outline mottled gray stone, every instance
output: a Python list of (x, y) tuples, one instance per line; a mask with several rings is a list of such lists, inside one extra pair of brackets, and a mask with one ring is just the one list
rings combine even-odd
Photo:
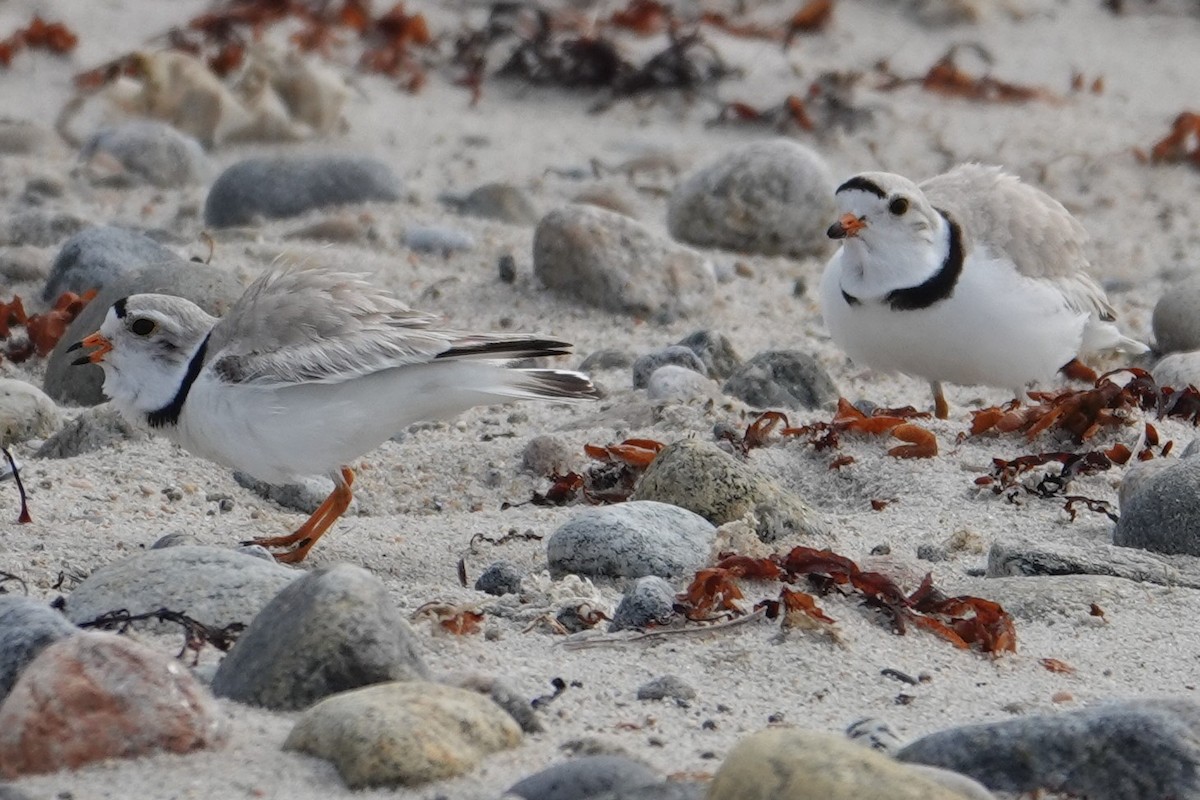
[(768, 543), (794, 534), (821, 535), (827, 532), (827, 525), (813, 509), (748, 462), (736, 460), (715, 444), (693, 439), (685, 439), (668, 445), (654, 460), (639, 482), (632, 496), (633, 500), (652, 500), (688, 508), (718, 526), (739, 519), (752, 511), (758, 519), (757, 535)]
[(12, 284), (44, 280), (47, 274), (49, 266), (41, 248), (28, 245), (17, 246), (0, 248), (0, 279), (11, 286)]
[(1200, 459), (1183, 459), (1147, 478), (1122, 508), (1120, 519), (1113, 532), (1113, 542), (1117, 545), (1142, 549), (1158, 553), (1200, 556)]
[(1190, 385), (1195, 386), (1200, 386), (1200, 349), (1191, 351), (1171, 353), (1159, 360), (1151, 370), (1151, 374), (1158, 387), (1169, 387), (1181, 390)]
[(806, 409), (832, 408), (838, 397), (838, 391), (830, 375), (812, 356), (798, 351), (784, 350), (759, 353), (735, 369), (723, 386), (723, 391), (742, 400), (753, 407), (762, 409), (777, 408)]
[(418, 252), (441, 254), (447, 256), (455, 252), (468, 251), (474, 248), (476, 244), (474, 237), (468, 233), (450, 228), (431, 226), (414, 226), (407, 229), (403, 235), (402, 242), (408, 248)]
[(1200, 798), (1200, 705), (1182, 698), (1127, 701), (1083, 710), (953, 728), (924, 736), (898, 752), (901, 761), (929, 764), (971, 776), (992, 790), (1011, 792), (1058, 792), (1091, 800), (1144, 800), (1148, 798)]
[(283, 745), (284, 750), (296, 750), (332, 761), (350, 789), (384, 786), (413, 786), (465, 773), (479, 765), (485, 755), (519, 745), (523, 733), (512, 718), (487, 697), (471, 690), (420, 681), (379, 684), (337, 694), (319, 702), (301, 716)]
[(740, 252), (799, 257), (824, 255), (831, 249), (826, 230), (837, 214), (834, 199), (835, 182), (827, 165), (815, 151), (788, 138), (740, 144), (703, 165), (679, 184), (668, 202), (668, 228), (675, 239), (704, 247), (720, 247)]
[[(109, 309), (116, 300), (133, 294), (152, 292), (171, 294), (186, 298), (214, 316), (221, 316), (243, 292), (243, 286), (232, 273), (204, 264), (186, 261), (164, 249), (159, 250), (168, 260), (151, 264), (137, 262), (143, 268), (133, 273), (110, 276), (106, 286), (94, 300), (88, 304), (70, 325), (48, 358), (43, 390), (58, 403), (89, 406), (98, 404), (106, 400), (101, 389), (104, 377), (101, 367), (93, 364), (73, 365), (79, 354), (67, 351), (70, 345), (98, 329)], [(91, 255), (81, 256), (80, 262), (92, 263)]]
[[(301, 574), (296, 570), (217, 547), (185, 545), (141, 552), (128, 558), (105, 565), (91, 574), (66, 599), (66, 615), (76, 625), (112, 611), (125, 609), (134, 615), (165, 608), (185, 614), (208, 626), (223, 627), (235, 622), (249, 623), (280, 590)], [(160, 623), (146, 622), (137, 625), (160, 630), (176, 630), (174, 626), (163, 628)]]
[(653, 770), (640, 762), (619, 755), (594, 755), (580, 757), (554, 765), (521, 780), (508, 789), (506, 793), (530, 800), (587, 800), (605, 792), (627, 791), (661, 783), (662, 777)]
[(0, 245), (15, 246), (27, 245), (38, 247), (51, 247), (89, 227), (92, 223), (88, 220), (67, 212), (47, 210), (40, 207), (8, 213), (0, 221)]
[(52, 434), (61, 422), (61, 415), (53, 400), (35, 386), (17, 379), (0, 378), (0, 445), (9, 445), (35, 438), (43, 438)]
[[(277, 710), (300, 710), (331, 694), (386, 681), (408, 681), (428, 676), (411, 627), (389, 598), (385, 586), (365, 569), (345, 564), (316, 569), (282, 589), (257, 615), (221, 664), (211, 685), (215, 694), (241, 702)], [(253, 563), (263, 563), (242, 555)]]
[(1156, 350), (1165, 353), (1200, 350), (1200, 276), (1193, 276), (1167, 288), (1153, 310), (1152, 321)]
[(1174, 466), (1177, 462), (1172, 460), (1157, 458), (1145, 461), (1132, 461), (1127, 465), (1118, 490), (1118, 506), (1122, 509), (1126, 508), (1133, 497), (1155, 476), (1163, 470)]
[(668, 364), (658, 368), (651, 374), (646, 386), (647, 397), (655, 401), (674, 402), (687, 402), (692, 400), (721, 396), (717, 384), (703, 375), (685, 367)]
[(633, 361), (633, 356), (625, 351), (612, 348), (608, 348), (595, 351), (588, 355), (579, 366), (580, 371), (589, 373), (600, 370), (624, 369), (630, 367)]
[(1137, 581), (1200, 587), (1200, 574), (1190, 578), (1167, 559), (1125, 547), (1092, 543), (1086, 548), (1060, 543), (1048, 543), (1019, 540), (994, 541), (989, 551), (986, 572), (986, 577), (1022, 576), (1095, 575), (1119, 577)]
[(461, 198), (448, 195), (440, 198), (461, 214), (496, 220), (510, 224), (531, 226), (537, 223), (539, 214), (529, 194), (518, 187), (505, 183), (491, 183), (480, 186)]
[(23, 596), (2, 594), (0, 598), (0, 704), (8, 694), (23, 669), (47, 646), (78, 631), (62, 614), (45, 604)]
[(446, 685), (455, 686), (484, 694), (509, 714), (520, 727), (523, 732), (531, 734), (543, 732), (544, 728), (531, 701), (500, 679), (475, 673), (450, 675), (441, 678), (438, 682)]
[(57, 459), (68, 458), (112, 446), (119, 442), (147, 438), (147, 431), (131, 426), (112, 405), (107, 403), (86, 409), (67, 422), (56, 432), (49, 437), (36, 452), (35, 457)]
[(640, 686), (637, 690), (637, 699), (642, 700), (658, 700), (671, 699), (683, 702), (692, 701), (696, 696), (696, 690), (689, 684), (677, 676), (673, 675), (664, 675), (655, 678)]
[(535, 475), (546, 477), (565, 474), (573, 469), (579, 460), (578, 448), (570, 444), (561, 436), (546, 434), (533, 437), (524, 447), (522, 453), (522, 468)]
[(728, 337), (719, 332), (710, 330), (697, 330), (676, 343), (693, 351), (700, 359), (706, 368), (706, 374), (713, 378), (724, 379), (730, 376), (742, 362)]
[(396, 201), (400, 197), (401, 183), (388, 165), (375, 159), (347, 156), (312, 156), (308, 157), (266, 157), (246, 159), (226, 169), (213, 183), (205, 204), (204, 215), (206, 224), (218, 227), (252, 224), (258, 218), (271, 219), (293, 217), (314, 209), (375, 201)]
[(502, 596), (506, 594), (514, 594), (520, 591), (521, 583), (523, 577), (522, 572), (511, 562), (501, 560), (489, 565), (480, 575), (474, 585), (475, 589), (494, 596)]
[(55, 258), (42, 292), (43, 302), (52, 302), (67, 290), (79, 294), (91, 289), (102, 290), (118, 282), (123, 283), (149, 266), (155, 265), (186, 269), (188, 262), (178, 255), (142, 233), (112, 226), (98, 226), (79, 232), (63, 244)]
[(714, 301), (716, 283), (711, 263), (702, 255), (662, 237), (639, 223), (621, 215), (590, 206), (572, 205), (553, 210), (543, 218), (536, 228), (533, 247), (534, 272), (545, 286), (587, 305), (657, 321), (668, 321), (703, 314)]
[(689, 348), (679, 345), (674, 345), (639, 356), (632, 364), (632, 383), (634, 388), (646, 388), (652, 373), (659, 368), (665, 365), (673, 365), (689, 369), (703, 375), (707, 375), (707, 369), (697, 354)]
[(100, 130), (85, 143), (80, 154), (81, 160), (89, 160), (102, 153), (112, 157), (129, 173), (153, 185), (160, 187), (179, 187), (201, 182), (207, 177), (210, 167), (209, 161), (199, 142), (165, 123), (149, 120), (139, 120)]
[(609, 626), (609, 631), (617, 631), (625, 629), (641, 629), (669, 622), (674, 615), (675, 592), (670, 583), (658, 576), (646, 576), (637, 579), (625, 592), (614, 613)]
[(556, 578), (568, 574), (617, 577), (668, 576), (682, 575), (699, 569), (706, 563), (715, 537), (715, 527), (700, 516), (680, 507), (656, 502), (628, 502), (617, 505), (582, 509), (556, 530), (547, 543), (547, 553), (550, 571)]

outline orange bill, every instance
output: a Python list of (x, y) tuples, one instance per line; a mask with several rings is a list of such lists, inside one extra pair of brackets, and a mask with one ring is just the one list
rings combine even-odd
[(113, 344), (98, 331), (91, 334), (80, 341), (73, 344), (68, 348), (68, 352), (83, 348), (96, 348), (87, 354), (73, 361), (72, 365), (80, 365), (90, 363), (100, 363), (105, 355), (113, 349)]

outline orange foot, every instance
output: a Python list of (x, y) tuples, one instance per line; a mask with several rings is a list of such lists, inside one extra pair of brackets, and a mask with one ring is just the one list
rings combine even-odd
[(291, 547), (287, 550), (273, 554), (277, 562), (285, 563), (297, 563), (303, 561), (319, 539), (345, 511), (352, 499), (351, 487), (355, 477), (354, 472), (348, 467), (341, 467), (341, 481), (335, 480), (334, 489), (307, 521), (291, 534), (284, 536), (255, 539), (242, 543), (270, 548)]

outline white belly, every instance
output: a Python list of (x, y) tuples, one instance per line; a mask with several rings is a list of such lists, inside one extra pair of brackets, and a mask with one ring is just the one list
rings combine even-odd
[(821, 294), (824, 320), (835, 341), (855, 362), (883, 370), (897, 371), (926, 379), (968, 385), (998, 386), (1020, 392), (1029, 382), (1051, 380), (1057, 370), (1078, 354), (1089, 315), (1069, 308), (1062, 294), (1051, 284), (1019, 275), (1009, 262), (970, 257), (951, 296), (923, 309), (893, 311), (884, 300), (862, 298), (858, 304), (848, 304), (841, 291), (841, 253), (830, 261), (823, 276)]

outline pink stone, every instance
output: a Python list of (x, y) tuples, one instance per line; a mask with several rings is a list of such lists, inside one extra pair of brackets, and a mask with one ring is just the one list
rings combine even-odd
[(180, 753), (223, 744), (226, 734), (223, 716), (210, 692), (195, 680), (181, 663), (122, 636), (105, 633), (80, 633), (59, 641), (44, 649), (24, 670), (0, 708), (0, 777), (9, 778), (70, 768), (113, 757), (134, 757), (160, 751)]

